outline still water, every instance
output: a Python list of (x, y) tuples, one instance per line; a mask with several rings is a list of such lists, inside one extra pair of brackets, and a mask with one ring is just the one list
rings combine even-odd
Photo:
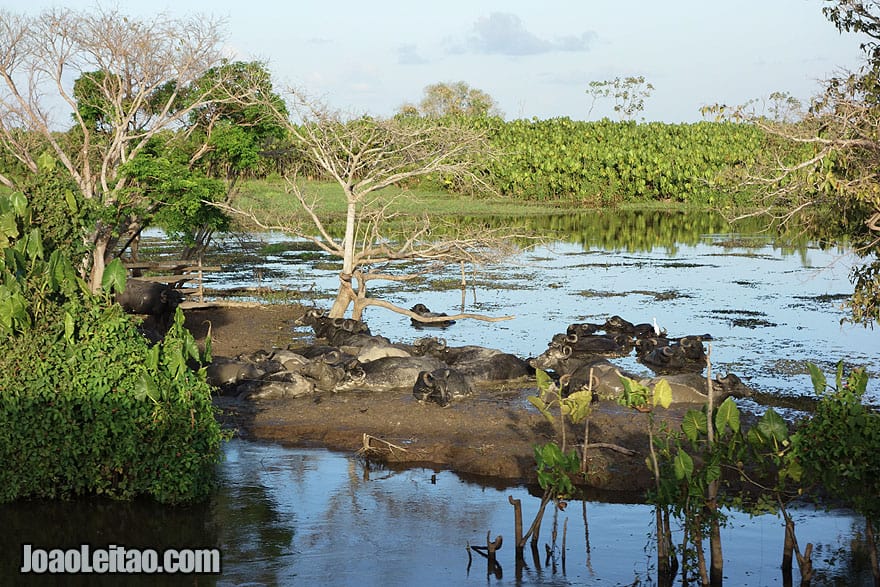
[[(672, 336), (710, 333), (713, 373), (733, 371), (760, 393), (772, 396), (813, 395), (806, 362), (813, 362), (829, 373), (840, 359), (849, 367), (866, 366), (871, 377), (865, 403), (880, 406), (880, 343), (874, 330), (840, 322), (848, 315), (842, 305), (852, 288), (848, 275), (857, 258), (845, 247), (822, 247), (805, 239), (795, 245), (761, 233), (733, 233), (727, 224), (699, 222), (688, 216), (653, 214), (624, 220), (624, 225), (643, 226), (635, 242), (617, 223), (595, 225), (596, 219), (585, 215), (576, 222), (569, 218), (562, 229), (551, 223), (547, 231), (557, 239), (494, 266), (464, 267), (469, 286), (462, 296), (460, 267), (432, 270), (414, 283), (370, 284), (369, 294), (408, 308), (422, 302), (434, 311), (479, 313), (514, 318), (504, 322), (462, 321), (443, 331), (414, 330), (408, 318), (379, 308), (366, 308), (364, 318), (373, 331), (405, 343), (430, 334), (443, 336), (450, 345), (478, 344), (529, 357), (541, 354), (555, 333), (564, 332), (570, 322), (601, 322), (615, 314), (635, 323), (655, 321)], [(284, 235), (275, 233), (228, 239), (219, 246), (227, 255), (223, 273), (208, 274), (206, 284), (216, 288), (260, 287), (297, 294), (336, 293), (338, 264)], [(614, 362), (637, 375), (652, 375), (631, 356)], [(320, 299), (310, 302), (328, 310), (332, 300)], [(292, 336), (309, 337), (310, 329), (298, 329)], [(678, 225), (688, 225), (692, 230), (675, 232)]]
[[(314, 449), (294, 449), (234, 439), (226, 448), (226, 459), (220, 469), (221, 487), (209, 503), (186, 508), (165, 508), (146, 502), (119, 504), (87, 499), (66, 504), (30, 502), (0, 506), (4, 527), (1, 541), (0, 574), (9, 584), (110, 585), (319, 585), (360, 586), (534, 585), (651, 585), (654, 574), (653, 513), (647, 505), (600, 500), (574, 501), (556, 515), (557, 534), (553, 542), (554, 515), (548, 511), (540, 535), (538, 561), (526, 550), (526, 566), (517, 572), (512, 544), (514, 520), (508, 497), (522, 500), (524, 523), (529, 524), (541, 500), (522, 487), (499, 488), (463, 480), (450, 472), (415, 469), (396, 471), (371, 469), (355, 456)], [(63, 578), (18, 576), (23, 542), (44, 548), (72, 548), (86, 542), (96, 548), (119, 544), (129, 548), (221, 548), (223, 574), (218, 577), (99, 577)], [(860, 545), (864, 524), (845, 509), (819, 513), (806, 506), (794, 511), (800, 543), (813, 542), (818, 576), (813, 585), (871, 585), (864, 555), (853, 558), (851, 549)], [(726, 584), (738, 586), (783, 585), (779, 570), (784, 528), (774, 515), (754, 518), (734, 511), (722, 534)], [(468, 555), (467, 545), (485, 545), (487, 533), (505, 538), (498, 556), (501, 570), (490, 573), (485, 559), (476, 554)], [(566, 561), (561, 558), (564, 527)]]
[[(23, 542), (46, 548), (120, 544), (131, 547), (221, 547), (223, 554), (223, 576), (169, 579), (168, 584), (229, 585), (653, 585), (652, 509), (637, 503), (616, 503), (607, 496), (569, 504), (556, 518), (558, 531), (554, 545), (552, 512), (545, 516), (537, 562), (527, 551), (526, 567), (516, 570), (513, 547), (513, 511), (507, 496), (523, 500), (523, 519), (528, 525), (540, 501), (524, 487), (498, 487), (466, 480), (446, 471), (369, 469), (357, 456), (235, 440), (226, 447), (218, 491), (209, 503), (187, 508), (164, 508), (151, 503), (118, 504), (92, 500), (63, 503), (24, 502), (1, 507), (0, 577), (16, 577)], [(460, 267), (428, 273), (419, 282), (371, 288), (370, 293), (408, 308), (419, 301), (435, 311), (512, 315), (512, 320), (494, 323), (464, 320), (441, 332), (414, 330), (407, 318), (370, 307), (364, 315), (372, 330), (401, 342), (436, 333), (452, 344), (480, 344), (529, 357), (542, 353), (552, 336), (574, 321), (602, 322), (615, 313), (633, 322), (656, 322), (673, 336), (711, 333), (713, 372), (733, 371), (766, 398), (812, 394), (805, 361), (815, 362), (828, 372), (838, 360), (867, 367), (872, 378), (865, 401), (880, 406), (880, 348), (874, 331), (840, 323), (846, 314), (840, 305), (852, 287), (847, 278), (854, 259), (846, 247), (824, 248), (805, 240), (793, 246), (758, 233), (735, 233), (723, 223), (692, 218), (646, 217), (610, 219), (606, 216), (598, 227), (587, 218), (556, 219), (543, 228), (555, 238), (492, 267), (465, 268), (469, 284), (462, 295)], [(222, 263), (224, 270), (209, 275), (207, 286), (218, 289), (249, 287), (269, 289), (328, 308), (326, 293), (335, 291), (338, 267), (313, 249), (282, 234), (250, 234), (221, 240), (208, 264)], [(870, 585), (862, 544), (863, 523), (846, 510), (818, 512), (805, 505), (796, 512), (799, 543), (814, 542), (814, 565), (820, 574), (813, 584)], [(733, 512), (723, 535), (726, 585), (782, 585), (779, 569), (784, 531), (778, 518)], [(466, 551), (467, 544), (484, 545), (488, 533), (505, 537), (498, 555), (502, 573), (489, 575), (485, 559)], [(649, 374), (633, 358), (615, 360), (631, 372)], [(290, 339), (308, 339), (310, 331), (291, 326)], [(741, 408), (761, 412), (763, 403), (741, 399)], [(142, 245), (159, 253), (166, 247), (160, 240)], [(637, 236), (619, 227), (640, 227)], [(142, 584), (164, 584), (152, 576)], [(566, 561), (561, 559), (564, 527)], [(98, 584), (93, 576), (78, 584)]]

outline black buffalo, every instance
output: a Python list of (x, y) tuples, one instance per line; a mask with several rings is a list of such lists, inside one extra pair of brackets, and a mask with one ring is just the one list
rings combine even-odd
[(151, 339), (164, 336), (170, 326), (177, 307), (184, 301), (185, 296), (169, 284), (160, 283), (137, 279), (128, 279), (124, 291), (116, 293), (115, 299), (127, 313), (147, 316), (143, 326), (146, 335)]

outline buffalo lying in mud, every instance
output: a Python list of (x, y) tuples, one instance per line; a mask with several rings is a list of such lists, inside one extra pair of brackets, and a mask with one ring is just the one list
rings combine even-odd
[[(566, 332), (554, 335), (543, 353), (531, 360), (532, 367), (556, 373), (563, 396), (585, 389), (591, 389), (598, 399), (617, 399), (623, 394), (622, 376), (649, 386), (655, 385), (661, 377), (645, 378), (618, 370), (606, 357), (625, 356), (634, 348), (638, 360), (670, 383), (673, 403), (702, 403), (708, 399), (708, 382), (700, 374), (708, 362), (704, 342), (713, 338), (708, 334), (670, 338), (654, 324), (633, 324), (615, 315), (603, 324), (587, 323), (575, 323), (568, 326)], [(751, 395), (750, 389), (733, 373), (713, 380), (714, 400), (719, 401), (729, 396), (744, 397)]]
[[(419, 320), (415, 318), (411, 318), (411, 324), (417, 328), (434, 327), (445, 328), (455, 323), (454, 320), (433, 321), (429, 322)], [(409, 310), (412, 312), (426, 318), (434, 318), (448, 316), (444, 313), (432, 312), (427, 306), (421, 303), (417, 303)]]
[(473, 387), (467, 377), (457, 370), (449, 368), (444, 368), (431, 371), (424, 371), (420, 373), (413, 387), (413, 396), (420, 402), (432, 401), (443, 407), (447, 406), (453, 401), (473, 394)]
[[(557, 377), (563, 396), (584, 389), (592, 390), (596, 399), (617, 400), (624, 392), (621, 376), (653, 387), (659, 377), (645, 377), (624, 371), (609, 361), (609, 357), (622, 356), (635, 349), (639, 360), (669, 382), (674, 403), (697, 403), (706, 401), (709, 383), (699, 374), (707, 361), (703, 341), (712, 339), (709, 335), (670, 338), (655, 325), (631, 323), (619, 317), (611, 317), (603, 324), (581, 323), (570, 325), (566, 331), (554, 336), (543, 353), (529, 361), (499, 350), (475, 345), (448, 346), (445, 340), (433, 337), (420, 338), (410, 344), (393, 342), (374, 333), (361, 321), (328, 317), (318, 310), (311, 310), (299, 322), (313, 328), (316, 342), (306, 347), (255, 353), (232, 360), (217, 360), (208, 370), (208, 380), (223, 392), (256, 399), (292, 397), (318, 392), (364, 391), (381, 392), (408, 389), (420, 402), (433, 402), (442, 406), (473, 393), (476, 386), (532, 378), (536, 369), (549, 371)], [(713, 379), (712, 386), (716, 399), (749, 396), (750, 391), (735, 374)]]
[(298, 323), (310, 326), (315, 331), (316, 343), (306, 347), (255, 353), (234, 359), (218, 360), (209, 369), (208, 378), (221, 392), (247, 398), (291, 397), (314, 392), (368, 391), (380, 392), (404, 389), (411, 391), (417, 397), (443, 405), (469, 394), (477, 384), (502, 382), (533, 376), (534, 370), (527, 361), (509, 353), (478, 346), (448, 347), (443, 340), (431, 338), (420, 339), (411, 344), (395, 343), (384, 337), (373, 334), (363, 322), (348, 319), (330, 318), (318, 310), (310, 310)]
[(444, 339), (434, 338), (423, 338), (415, 341), (413, 345), (415, 354), (434, 357), (469, 377), (475, 382), (490, 382), (514, 380), (534, 375), (534, 371), (529, 362), (515, 355), (495, 349), (473, 345), (449, 347)]

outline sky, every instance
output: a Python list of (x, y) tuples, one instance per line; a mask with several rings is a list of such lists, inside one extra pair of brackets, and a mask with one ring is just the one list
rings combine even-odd
[(590, 82), (641, 75), (655, 87), (638, 120), (673, 122), (701, 121), (700, 107), (715, 104), (737, 105), (753, 99), (764, 100), (773, 92), (785, 92), (805, 101), (821, 89), (821, 81), (844, 70), (854, 70), (863, 62), (859, 36), (839, 33), (822, 13), (823, 0), (744, 0), (721, 2), (714, 0), (561, 0), (525, 1), (446, 0), (439, 2), (396, 0), (303, 2), (296, 0), (159, 0), (108, 3), (91, 0), (4, 0), (2, 9), (30, 15), (55, 5), (85, 10), (111, 5), (134, 17), (150, 18), (163, 11), (170, 17), (206, 15), (224, 19), (226, 54), (233, 59), (266, 61), (278, 90), (293, 86), (351, 114), (393, 115), (404, 103), (419, 103), (428, 84), (462, 81), (491, 95), (506, 119), (568, 117), (582, 121), (615, 116), (612, 99), (594, 101), (587, 92)]

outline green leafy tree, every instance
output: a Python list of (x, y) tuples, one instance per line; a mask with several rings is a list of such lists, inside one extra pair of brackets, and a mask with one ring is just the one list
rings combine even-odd
[[(80, 210), (87, 222), (82, 239), (91, 252), (81, 267), (93, 291), (99, 289), (106, 264), (119, 255), (119, 246), (129, 242), (144, 225), (139, 212), (150, 208), (151, 202), (131, 189), (132, 178), (123, 171), (126, 165), (154, 146), (153, 140), (166, 130), (183, 128), (191, 115), (221, 104), (245, 107), (259, 97), (254, 88), (223, 66), (220, 21), (201, 16), (173, 21), (161, 15), (149, 20), (125, 16), (116, 9), (85, 11), (55, 8), (30, 17), (0, 10), (0, 83), (5, 89), (0, 95), (0, 150), (14, 165), (0, 170), (0, 183), (15, 190), (33, 184), (32, 178), (47, 166), (69, 177), (76, 187)], [(64, 129), (64, 121), (51, 116), (60, 101), (72, 110), (73, 128)]]
[[(172, 204), (161, 207), (160, 225), (182, 239), (186, 245), (182, 257), (191, 258), (206, 250), (215, 231), (228, 229), (229, 218), (217, 208), (204, 203), (216, 201), (228, 204), (234, 196), (242, 179), (264, 174), (271, 168), (267, 162), (290, 150), (285, 128), (277, 122), (275, 112), (287, 112), (283, 99), (274, 91), (269, 70), (260, 62), (225, 62), (208, 70), (182, 99), (184, 104), (207, 93), (216, 99), (191, 111), (186, 126), (166, 143), (170, 159), (188, 158), (179, 162), (187, 167), (180, 175), (194, 177), (201, 175), (223, 183), (223, 191), (178, 194), (187, 202), (179, 202), (173, 197)], [(249, 92), (251, 97), (244, 103), (234, 97)], [(177, 212), (182, 208), (189, 213), (181, 215)]]
[[(875, 2), (843, 0), (826, 0), (823, 12), (841, 32), (853, 32), (863, 35), (864, 62), (858, 70), (831, 77), (800, 118), (769, 116), (750, 103), (731, 112), (738, 118), (749, 121), (775, 138), (767, 144), (768, 156), (747, 170), (746, 183), (757, 186), (765, 201), (764, 213), (770, 214), (778, 224), (802, 224), (813, 230), (845, 234), (862, 261), (850, 273), (855, 288), (848, 304), (851, 321), (868, 326), (880, 319), (880, 174), (880, 139), (876, 131), (880, 117), (880, 6)], [(794, 112), (794, 104), (777, 92), (770, 99), (784, 97), (779, 104), (786, 113)]]
[(400, 113), (405, 115), (412, 114), (420, 115), (425, 117), (440, 118), (447, 116), (467, 116), (472, 117), (503, 116), (495, 101), (488, 93), (470, 86), (462, 80), (458, 82), (433, 84), (425, 87), (423, 97), (417, 106), (406, 104), (400, 108)]

